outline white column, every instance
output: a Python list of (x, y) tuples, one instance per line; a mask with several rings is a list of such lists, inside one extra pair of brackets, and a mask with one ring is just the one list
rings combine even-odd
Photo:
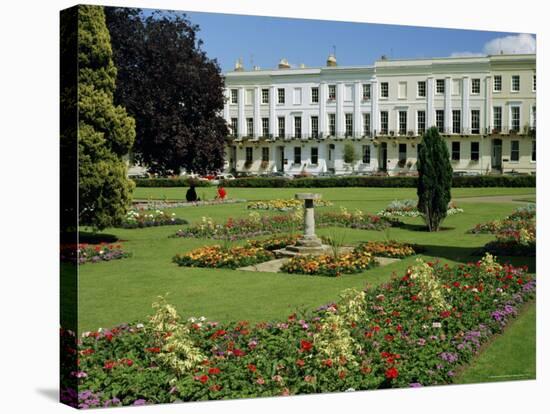
[(343, 82), (338, 82), (336, 90), (336, 136), (343, 136), (345, 132), (345, 122), (343, 106), (344, 96), (344, 90), (345, 86)]
[(356, 81), (354, 87), (354, 106), (353, 119), (354, 135), (357, 137), (361, 137), (362, 123), (360, 106), (361, 100), (361, 82)]
[(243, 87), (239, 87), (241, 88), (238, 88), (238, 135), (241, 137), (245, 135), (246, 135), (246, 124), (244, 107), (245, 101), (245, 91)]
[(486, 75), (485, 80), (485, 108), (484, 121), (481, 127), (486, 129), (489, 134), (489, 128), (491, 124), (491, 105), (492, 101), (491, 86), (491, 77)]
[(225, 104), (224, 102), (223, 116), (226, 121), (230, 126), (231, 123), (229, 107), (230, 101), (230, 96), (231, 92), (229, 88), (224, 90)]
[(469, 100), (470, 84), (468, 76), (464, 76), (462, 84), (462, 123), (463, 133), (470, 133), (470, 113)]
[(278, 122), (275, 110), (275, 103), (277, 98), (276, 95), (276, 90), (275, 86), (271, 86), (269, 94), (269, 133), (273, 136), (271, 137), (276, 137), (277, 135)]
[(319, 86), (319, 109), (318, 122), (319, 134), (326, 138), (328, 129), (326, 125), (327, 119), (326, 109), (327, 93), (327, 85), (325, 81), (322, 81)]
[(380, 129), (379, 120), (378, 89), (378, 82), (375, 78), (371, 84), (371, 134), (374, 138), (375, 133), (379, 133)]
[(430, 75), (427, 80), (427, 85), (426, 98), (427, 102), (426, 115), (426, 129), (431, 128), (429, 127), (435, 126), (435, 121), (434, 98), (434, 78)]
[(260, 114), (261, 91), (260, 87), (256, 86), (254, 90), (253, 114), (254, 130), (254, 135), (256, 138), (262, 136), (262, 124)]
[(452, 119), (451, 95), (451, 90), (452, 84), (450, 75), (445, 78), (444, 102), (444, 129), (445, 133), (449, 133), (451, 131)]

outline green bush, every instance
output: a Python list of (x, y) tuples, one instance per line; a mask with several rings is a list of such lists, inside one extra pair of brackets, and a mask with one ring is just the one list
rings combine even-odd
[[(401, 177), (357, 176), (345, 176), (343, 177), (310, 177), (290, 179), (280, 178), (250, 177), (224, 181), (223, 183), (225, 187), (233, 187), (250, 188), (254, 187), (285, 188), (316, 188), (339, 187), (378, 187), (401, 188), (416, 188), (418, 179), (415, 177)], [(453, 177), (452, 188), (467, 187), (535, 187), (536, 183), (536, 177), (532, 175), (526, 176), (504, 176), (471, 176)]]
[[(152, 178), (150, 179), (133, 179), (137, 187), (189, 187), (190, 183), (192, 180), (188, 178)], [(212, 185), (210, 182), (202, 180), (193, 180), (196, 187), (208, 187)]]

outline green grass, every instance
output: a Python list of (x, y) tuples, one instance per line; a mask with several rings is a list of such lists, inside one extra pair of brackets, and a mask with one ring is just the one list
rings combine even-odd
[(536, 303), (530, 303), (524, 308), (519, 317), (508, 326), (502, 334), (497, 336), (486, 348), (456, 379), (456, 383), (470, 383), (532, 379), (536, 379)]
[[(310, 277), (293, 275), (178, 267), (170, 261), (174, 255), (208, 244), (216, 244), (213, 240), (170, 238), (180, 226), (166, 226), (143, 229), (106, 229), (104, 233), (114, 235), (123, 241), (127, 250), (133, 253), (133, 258), (81, 266), (79, 273), (79, 331), (86, 331), (134, 320), (142, 320), (151, 314), (151, 304), (157, 296), (169, 293), (169, 300), (184, 317), (205, 316), (212, 320), (224, 321), (245, 319), (252, 321), (280, 319), (297, 309), (317, 307), (337, 298), (339, 291), (349, 287), (363, 287), (367, 284), (375, 285), (388, 280), (392, 273), (402, 274), (415, 259), (409, 258), (390, 265), (339, 278)], [(429, 259), (439, 258), (448, 263), (473, 261), (472, 252), (492, 239), (492, 235), (471, 235), (464, 232), (477, 223), (503, 217), (511, 213), (518, 205), (510, 203), (469, 203), (464, 201), (459, 204), (465, 209), (465, 213), (447, 218), (443, 224), (448, 230), (435, 233), (423, 232), (421, 219), (406, 219), (407, 227), (381, 232), (347, 229), (320, 229), (319, 234), (341, 234), (347, 244), (388, 238), (421, 244), (426, 247), (425, 257)], [(324, 198), (334, 202), (333, 210), (344, 206), (350, 209), (359, 208), (374, 214), (394, 199), (415, 198), (415, 189), (328, 188), (312, 190), (322, 193)], [(240, 204), (178, 208), (170, 210), (193, 223), (205, 215), (218, 220), (247, 215), (246, 203)], [(229, 189), (230, 196), (250, 199), (289, 198), (300, 189)], [(534, 195), (534, 189), (476, 189), (453, 189), (453, 197), (509, 194)], [(136, 191), (137, 198), (169, 191), (173, 196), (186, 193), (180, 188), (144, 189)], [(513, 258), (513, 264), (528, 264), (530, 271), (535, 272), (535, 258)]]

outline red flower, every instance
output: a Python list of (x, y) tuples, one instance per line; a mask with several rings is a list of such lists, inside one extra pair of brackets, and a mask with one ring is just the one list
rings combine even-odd
[(439, 313), (442, 318), (446, 318), (450, 316), (451, 314), (451, 312), (449, 311), (443, 311)]
[(517, 283), (521, 285), (522, 283), (523, 285), (523, 281), (520, 277), (517, 281)]
[(453, 286), (457, 288), (460, 287), (460, 283), (458, 281), (454, 281), (456, 282), (453, 282)]
[(110, 342), (111, 340), (112, 342), (113, 337), (114, 336), (110, 333), (106, 333), (105, 335), (105, 339)]
[(239, 349), (235, 349), (234, 348), (233, 353), (236, 357), (241, 357), (245, 355), (245, 352)]
[(88, 349), (87, 349), (80, 351), (80, 354), (83, 355), (90, 355), (94, 353), (95, 351), (94, 349), (90, 348)]
[(418, 300), (418, 296), (417, 295), (413, 295), (412, 297), (411, 295), (411, 300), (413, 301), (417, 301)]
[(305, 340), (301, 340), (300, 343), (300, 351), (302, 352), (306, 352), (310, 351), (313, 347), (313, 343)]
[(119, 361), (122, 362), (120, 363), (127, 365), (129, 367), (133, 365), (133, 360), (126, 358)]
[(305, 365), (305, 361), (301, 359), (298, 359), (296, 362), (296, 363), (298, 366), (303, 367)]
[(204, 384), (205, 383), (208, 381), (209, 377), (207, 375), (203, 375), (197, 378), (200, 382)]
[(322, 364), (327, 367), (332, 367), (333, 362), (332, 359), (327, 359), (322, 361)]
[(220, 391), (222, 387), (218, 384), (215, 384), (211, 386), (208, 388), (212, 391)]
[(110, 370), (110, 369), (114, 368), (117, 364), (116, 362), (112, 361), (106, 361), (104, 364), (104, 369)]
[(397, 378), (399, 374), (397, 369), (394, 367), (387, 369), (385, 373), (386, 378), (391, 380)]
[(247, 366), (248, 370), (252, 372), (256, 372), (257, 368), (254, 364), (248, 364)]
[(217, 367), (213, 367), (209, 369), (208, 373), (211, 375), (216, 375), (221, 373), (221, 370)]
[(212, 333), (211, 339), (214, 339), (218, 337), (223, 336), (228, 332), (224, 331), (226, 330), (220, 329), (213, 334)]
[(159, 353), (161, 352), (161, 348), (159, 347), (150, 347), (145, 349), (147, 350), (145, 351), (152, 353)]
[(384, 337), (385, 340), (389, 342), (393, 341), (394, 338), (393, 335), (389, 334), (386, 334)]
[(346, 371), (344, 370), (340, 370), (342, 371), (339, 371), (338, 375), (340, 379), (344, 379), (346, 376)]

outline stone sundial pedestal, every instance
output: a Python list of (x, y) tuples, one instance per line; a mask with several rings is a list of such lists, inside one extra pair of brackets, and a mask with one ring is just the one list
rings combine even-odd
[(304, 232), (301, 238), (297, 241), (295, 245), (288, 246), (284, 249), (279, 249), (276, 253), (283, 256), (308, 255), (318, 255), (328, 253), (330, 250), (330, 246), (324, 245), (319, 237), (315, 233), (314, 200), (321, 198), (321, 194), (313, 193), (299, 193), (294, 196), (299, 200), (304, 200)]

